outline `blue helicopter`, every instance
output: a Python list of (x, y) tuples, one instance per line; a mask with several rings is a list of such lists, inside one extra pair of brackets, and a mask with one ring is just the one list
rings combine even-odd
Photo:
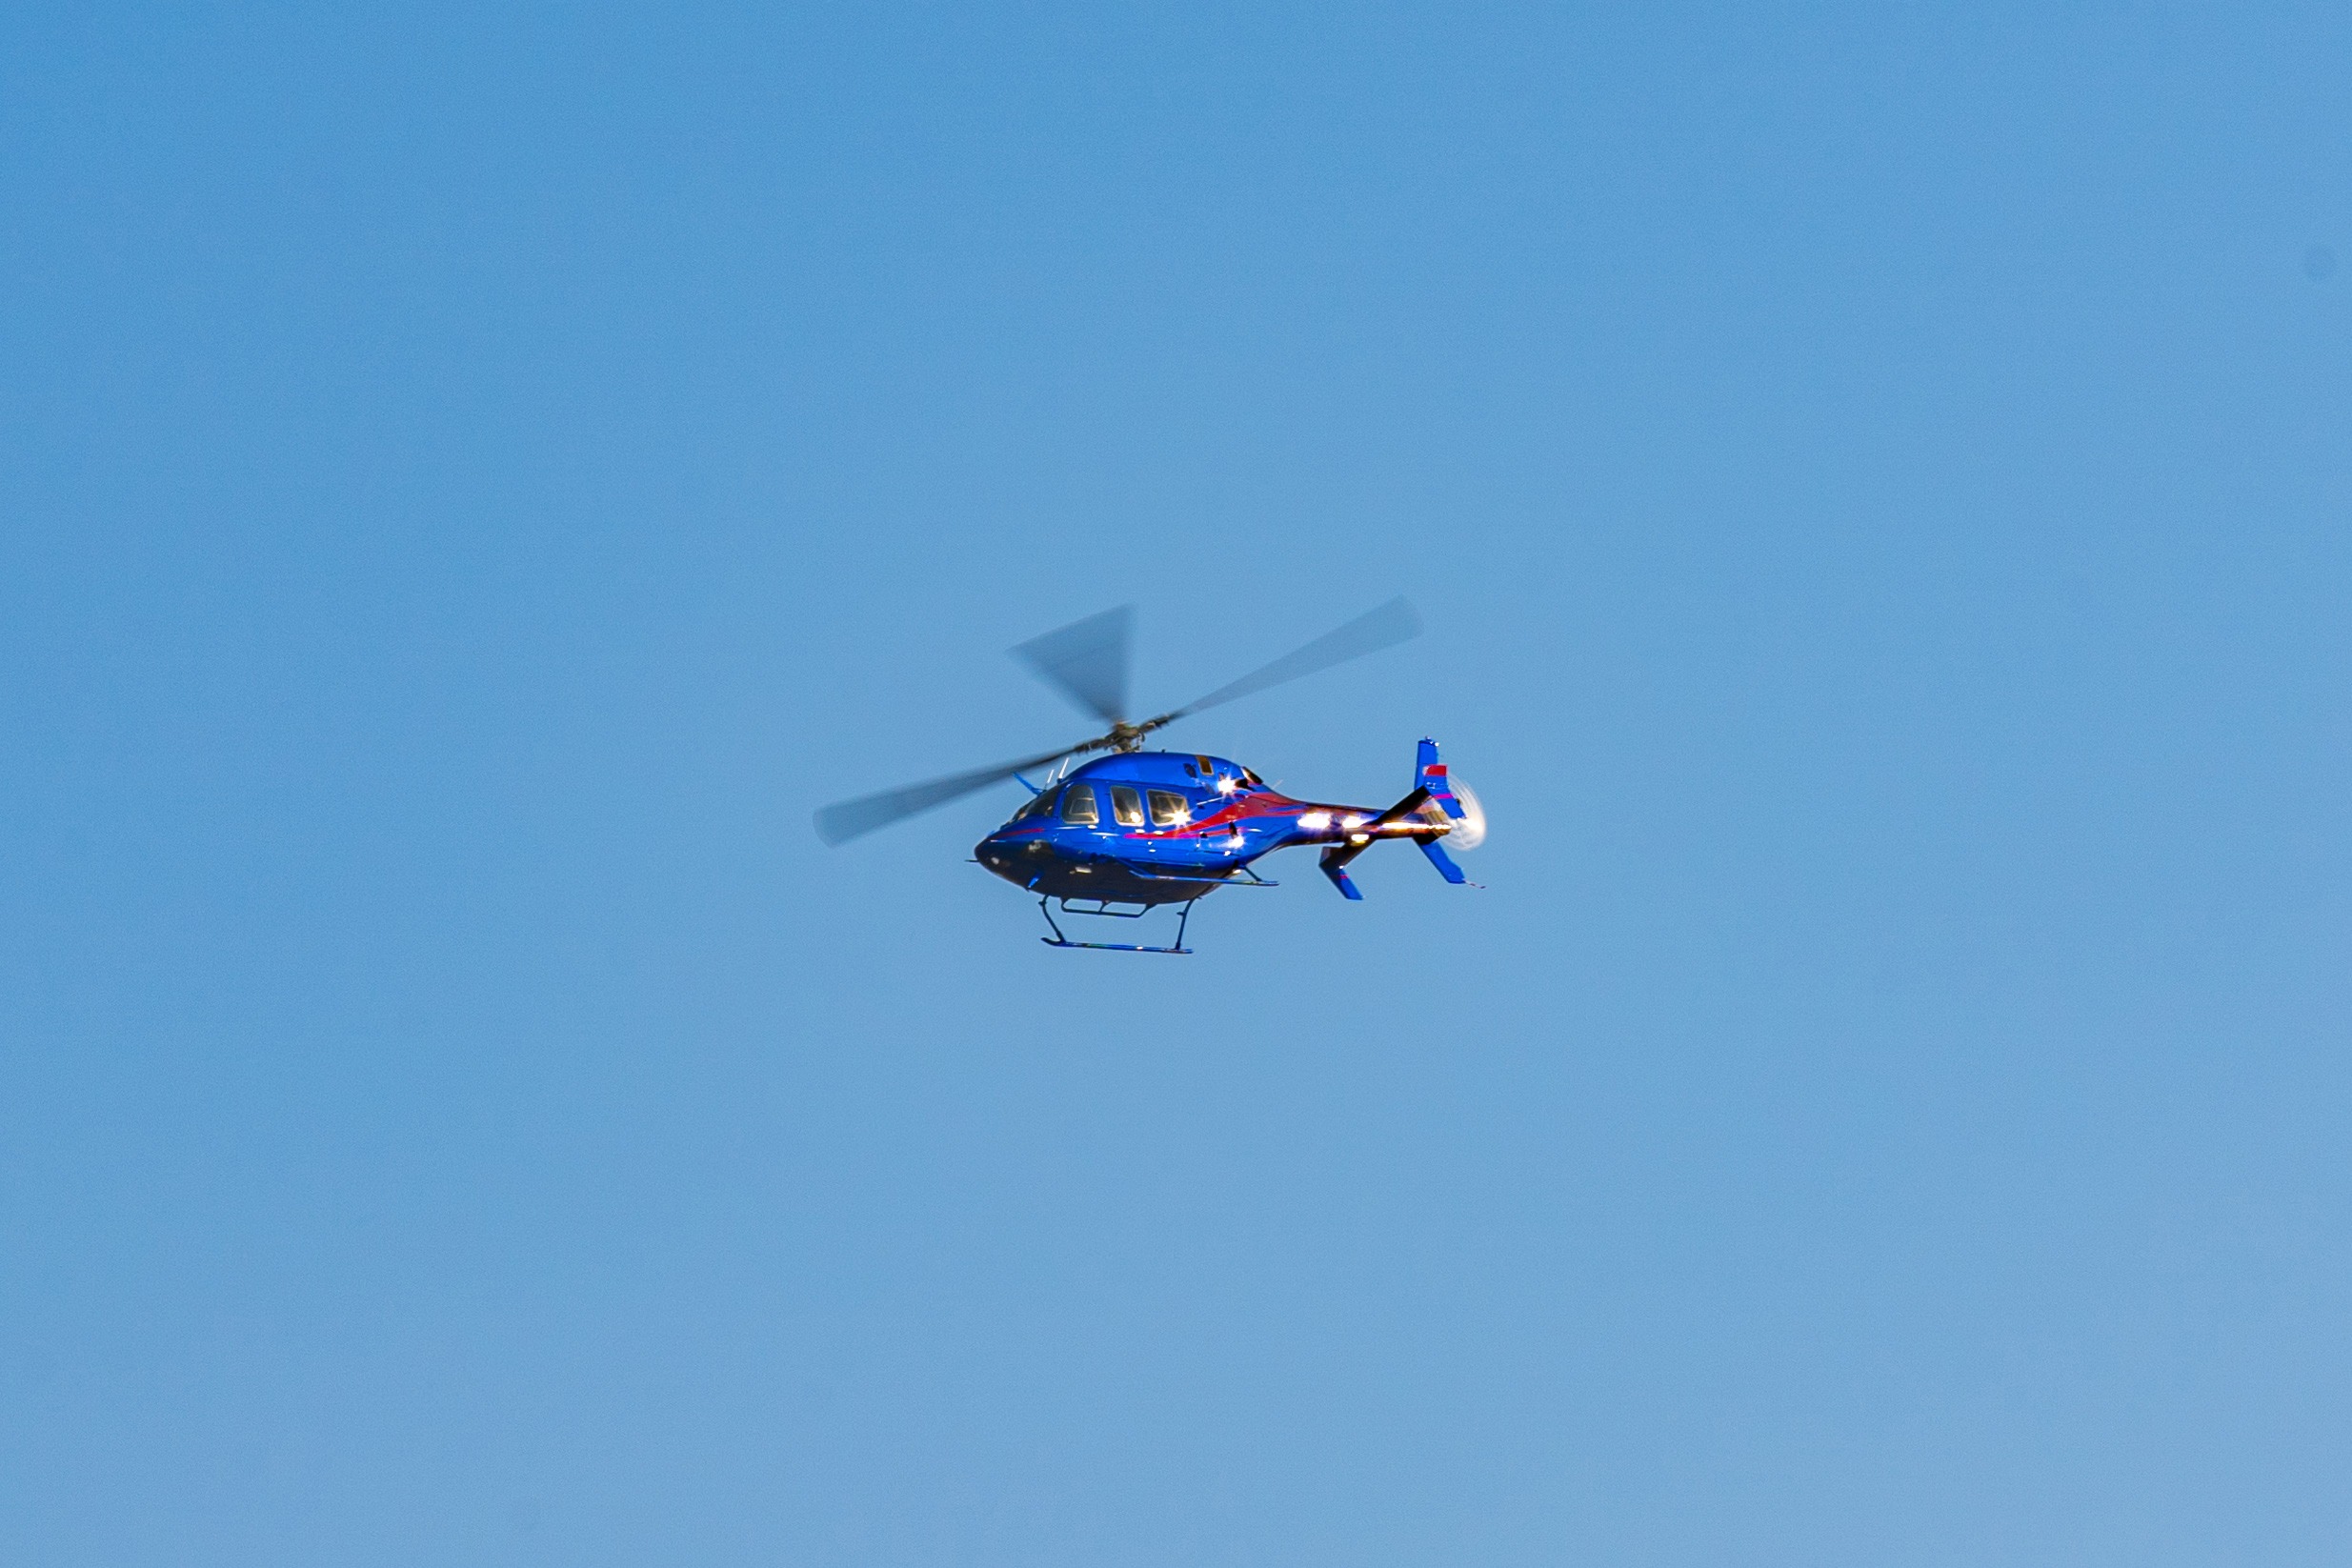
[[(1032, 799), (974, 849), (977, 864), (1037, 896), (1055, 948), (1180, 955), (1193, 904), (1222, 887), (1276, 887), (1256, 874), (1254, 862), (1280, 848), (1321, 845), (1320, 870), (1345, 898), (1362, 899), (1346, 867), (1375, 842), (1409, 838), (1451, 885), (1465, 885), (1468, 878), (1440, 843), (1474, 849), (1485, 836), (1485, 817), (1474, 793), (1451, 776), (1434, 739), (1419, 741), (1413, 791), (1386, 809), (1293, 799), (1272, 789), (1245, 766), (1210, 754), (1142, 750), (1144, 737), (1184, 717), (1408, 640), (1421, 629), (1412, 607), (1400, 597), (1185, 706), (1139, 722), (1125, 717), (1132, 607), (1110, 610), (1018, 646), (1012, 653), (1109, 728), (1107, 733), (1054, 752), (827, 806), (814, 815), (818, 836), (834, 846), (1009, 778), (1030, 788)], [(1064, 914), (1136, 919), (1170, 904), (1180, 909), (1176, 940), (1168, 946), (1070, 940), (1053, 915), (1056, 902)], [(1110, 754), (1075, 767), (1078, 756)], [(1034, 784), (1026, 774), (1051, 769)]]

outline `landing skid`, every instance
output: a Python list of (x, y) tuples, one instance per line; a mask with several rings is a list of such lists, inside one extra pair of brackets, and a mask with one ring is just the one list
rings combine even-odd
[[(1189, 955), (1194, 952), (1182, 945), (1185, 930), (1195, 899), (1187, 900), (1180, 904), (1179, 927), (1175, 946), (1161, 947), (1137, 944), (1119, 944), (1075, 941), (1068, 939), (1055, 919), (1047, 897), (1041, 897), (1039, 907), (1054, 934), (1051, 937), (1039, 939), (1047, 945), (1056, 948)], [(1131, 912), (1112, 909), (1107, 901), (1096, 900), (1098, 907), (1093, 910), (1071, 908), (1069, 899), (1063, 898), (1063, 913), (1134, 919), (1151, 912), (1149, 905)]]

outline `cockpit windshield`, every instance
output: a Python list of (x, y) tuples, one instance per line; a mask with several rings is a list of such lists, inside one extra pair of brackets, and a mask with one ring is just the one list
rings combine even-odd
[(1253, 771), (1236, 764), (1224, 763), (1215, 772), (1204, 775), (1220, 795), (1231, 795), (1268, 788)]

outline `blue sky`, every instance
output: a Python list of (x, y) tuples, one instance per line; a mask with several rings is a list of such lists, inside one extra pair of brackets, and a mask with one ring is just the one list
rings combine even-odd
[[(2352, 540), (2352, 22), (2340, 8), (314, 9), (20, 7), (0, 23), (0, 1558), (47, 1564), (2160, 1564), (2336, 1562), (2352, 1544), (2345, 772)], [(1048, 952), (1029, 904), (964, 860), (1014, 785), (832, 852), (809, 829), (817, 803), (1075, 740), (1082, 725), (1002, 650), (1111, 604), (1139, 606), (1139, 701), (1181, 701), (1399, 592), (1423, 611), (1423, 639), (1176, 731), (1304, 794), (1386, 801), (1431, 733), (1495, 817), (1463, 893), (1400, 852), (1367, 856), (1349, 906), (1298, 861), (1278, 892), (1205, 902), (1183, 961)]]

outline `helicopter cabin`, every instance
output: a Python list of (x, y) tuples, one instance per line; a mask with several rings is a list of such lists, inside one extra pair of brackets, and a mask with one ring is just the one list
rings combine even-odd
[(1202, 809), (1236, 795), (1267, 788), (1252, 771), (1229, 760), (1204, 754), (1157, 752), (1113, 754), (1077, 768), (1062, 784), (1045, 787), (1010, 820), (1016, 824), (1052, 814), (1066, 826), (1116, 829), (1167, 830), (1186, 826)]

